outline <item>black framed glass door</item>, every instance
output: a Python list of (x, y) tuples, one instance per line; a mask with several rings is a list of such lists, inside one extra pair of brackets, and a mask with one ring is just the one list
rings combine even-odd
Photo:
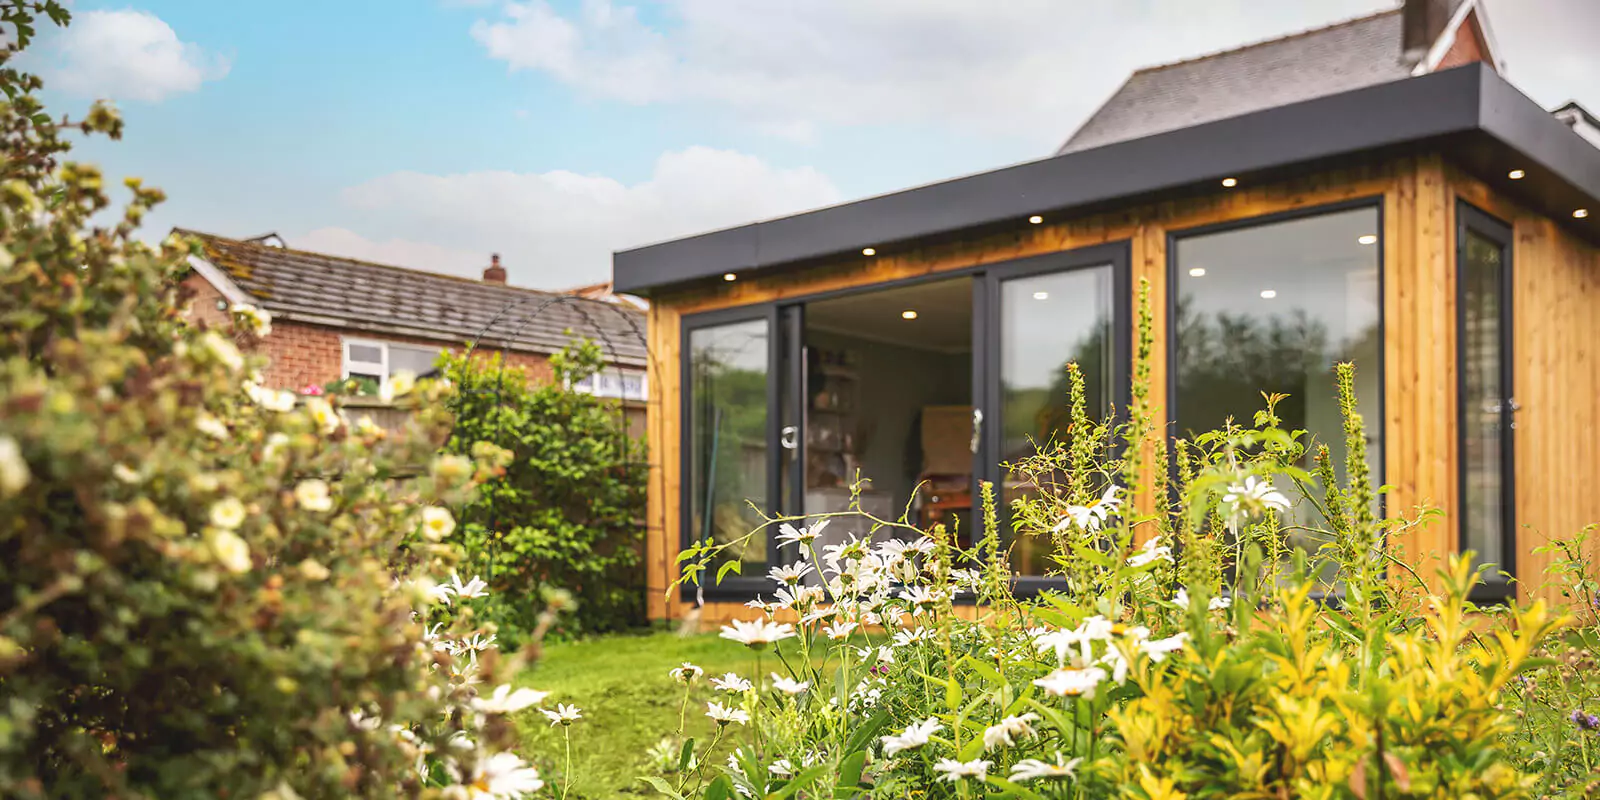
[(983, 421), (978, 476), (996, 486), (1002, 542), (1010, 549), (1012, 570), (1021, 576), (1019, 589), (1046, 585), (1041, 576), (1051, 569), (1049, 539), (1014, 535), (1009, 510), (1013, 502), (1043, 488), (1024, 480), (1007, 468), (1041, 449), (1066, 440), (1070, 416), (1068, 365), (1075, 363), (1084, 378), (1087, 414), (1100, 422), (1115, 408), (1126, 408), (1130, 392), (1132, 302), (1126, 242), (1031, 258), (992, 268), (984, 274), (982, 295), (985, 306), (975, 333), (982, 343), (974, 380), (981, 392)]
[(1501, 600), (1515, 595), (1511, 579), (1516, 569), (1514, 463), (1514, 417), (1519, 407), (1513, 395), (1512, 277), (1512, 232), (1509, 226), (1464, 203), (1458, 206), (1457, 246), (1458, 486), (1460, 501), (1460, 548), (1475, 551), (1474, 564), (1491, 565), (1474, 591), (1474, 600)]

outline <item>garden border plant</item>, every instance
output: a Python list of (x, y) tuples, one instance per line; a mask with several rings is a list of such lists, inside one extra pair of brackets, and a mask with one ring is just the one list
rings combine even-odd
[[(1432, 584), (1390, 549), (1391, 538), (1434, 517), (1431, 511), (1380, 520), (1367, 470), (1363, 422), (1355, 407), (1351, 365), (1336, 369), (1347, 481), (1337, 480), (1330, 447), (1281, 427), (1271, 395), (1248, 428), (1235, 424), (1166, 446), (1148, 404), (1152, 326), (1144, 284), (1131, 406), (1121, 422), (1095, 422), (1085, 413), (1082, 375), (1069, 367), (1071, 421), (1065, 441), (1044, 443), (1013, 470), (1039, 490), (1016, 501), (1011, 514), (1016, 535), (1048, 538), (1064, 588), (1025, 600), (1012, 595), (1009, 557), (998, 534), (993, 489), (983, 487), (984, 537), (963, 552), (949, 531), (875, 517), (856, 506), (840, 514), (767, 518), (752, 536), (776, 527), (780, 543), (800, 546), (799, 560), (770, 570), (778, 590), (750, 604), (760, 617), (722, 630), (754, 651), (793, 638), (801, 655), (768, 680), (759, 663), (726, 702), (707, 708), (723, 728), (749, 726), (728, 764), (711, 764), (695, 742), (684, 742), (679, 779), (646, 778), (667, 796), (1096, 797), (1338, 797), (1533, 796), (1535, 782), (1509, 741), (1516, 717), (1502, 703), (1515, 676), (1546, 665), (1535, 650), (1565, 620), (1539, 602), (1510, 614), (1487, 635), (1479, 632), (1467, 592), (1480, 576), (1467, 553), (1448, 558)], [(680, 585), (738, 572), (738, 542), (703, 541), (684, 549)], [(874, 536), (815, 549), (817, 531), (841, 514), (864, 518)], [(1310, 553), (1290, 547), (1290, 534), (1317, 543)], [(955, 613), (960, 595), (978, 602), (972, 614)]]

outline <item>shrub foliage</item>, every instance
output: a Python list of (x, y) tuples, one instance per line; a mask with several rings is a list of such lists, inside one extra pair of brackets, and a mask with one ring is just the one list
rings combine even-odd
[[(466, 622), (442, 622), (424, 632), (421, 613), (450, 592), (404, 575), (446, 574), (452, 549), (433, 541), (454, 523), (442, 504), (462, 502), (481, 475), (469, 458), (435, 455), (448, 430), (442, 386), (429, 383), (402, 399), (418, 407), (412, 435), (394, 438), (368, 425), (351, 426), (326, 402), (262, 388), (244, 351), (271, 328), (267, 314), (235, 306), (233, 326), (209, 330), (187, 324), (179, 287), (189, 246), (177, 240), (149, 247), (133, 231), (162, 194), (130, 178), (133, 201), (111, 225), (97, 225), (110, 208), (96, 167), (63, 161), (66, 131), (119, 135), (121, 124), (113, 109), (98, 105), (80, 122), (51, 118), (33, 97), (41, 82), (10, 67), (45, 18), (65, 25), (68, 12), (54, 0), (0, 0), (0, 90), (0, 369), (0, 796), (23, 798), (305, 798), (415, 796), (444, 790), (465, 797), (467, 784), (531, 786), (538, 778), (494, 745), (509, 740), (509, 728), (491, 713), (474, 714), (472, 681), (494, 679), (494, 654), (463, 649)], [(426, 472), (400, 481), (400, 471), (418, 465)]]
[(577, 604), (569, 620), (585, 632), (615, 631), (643, 623), (644, 598), (641, 554), (647, 466), (641, 442), (629, 436), (618, 402), (567, 388), (599, 370), (603, 362), (599, 347), (582, 341), (552, 356), (553, 379), (531, 382), (523, 369), (503, 364), (499, 358), (446, 357), (445, 372), (459, 385), (454, 404), (456, 426), (448, 448), (469, 453), (477, 442), (489, 442), (510, 453), (502, 473), (485, 483), (462, 512), (464, 523), (455, 534), (470, 563), (496, 590), (487, 612), (509, 641), (522, 642), (535, 625), (549, 589), (570, 590)]

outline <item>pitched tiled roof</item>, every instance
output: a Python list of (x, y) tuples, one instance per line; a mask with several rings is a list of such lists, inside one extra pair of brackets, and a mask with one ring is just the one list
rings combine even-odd
[(220, 270), (256, 304), (285, 319), (380, 334), (389, 333), (460, 343), (476, 339), (482, 333), (485, 345), (549, 354), (562, 348), (575, 336), (587, 337), (601, 346), (609, 359), (628, 366), (645, 366), (646, 358), (644, 313), (632, 306), (339, 257), (179, 229), (177, 234), (196, 238), (205, 246), (201, 257)]
[(1402, 61), (1402, 15), (1398, 9), (1177, 63), (1139, 70), (1070, 137), (1057, 153), (1082, 150), (1410, 77), (1413, 68)]

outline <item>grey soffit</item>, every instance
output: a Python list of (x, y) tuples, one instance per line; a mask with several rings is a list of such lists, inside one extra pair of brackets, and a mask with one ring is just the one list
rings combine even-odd
[(526, 352), (554, 353), (575, 337), (587, 337), (600, 345), (608, 361), (630, 366), (645, 366), (644, 314), (636, 307), (361, 261), (180, 229), (178, 234), (198, 238), (205, 248), (202, 257), (224, 272), (256, 304), (284, 318), (345, 329), (352, 336), (398, 334), (454, 343), (470, 342), (482, 332), (484, 345)]
[[(1435, 144), (1487, 178), (1506, 164), (1528, 171), (1528, 180), (1495, 186), (1600, 241), (1600, 152), (1481, 62), (1443, 71), (1362, 88), (826, 208), (615, 253), (612, 266), (615, 291), (646, 294), (670, 286), (856, 253), (867, 246), (883, 251), (976, 229), (1018, 225), (1035, 213), (1059, 218), (1065, 213), (1210, 185), (1224, 176), (1248, 176), (1425, 143)], [(1565, 216), (1581, 205), (1595, 212), (1581, 222)]]
[(1181, 62), (1138, 70), (1071, 136), (1057, 153), (1081, 150), (1145, 136), (1410, 77), (1413, 68), (1402, 62), (1402, 12), (1397, 9), (1355, 20)]

